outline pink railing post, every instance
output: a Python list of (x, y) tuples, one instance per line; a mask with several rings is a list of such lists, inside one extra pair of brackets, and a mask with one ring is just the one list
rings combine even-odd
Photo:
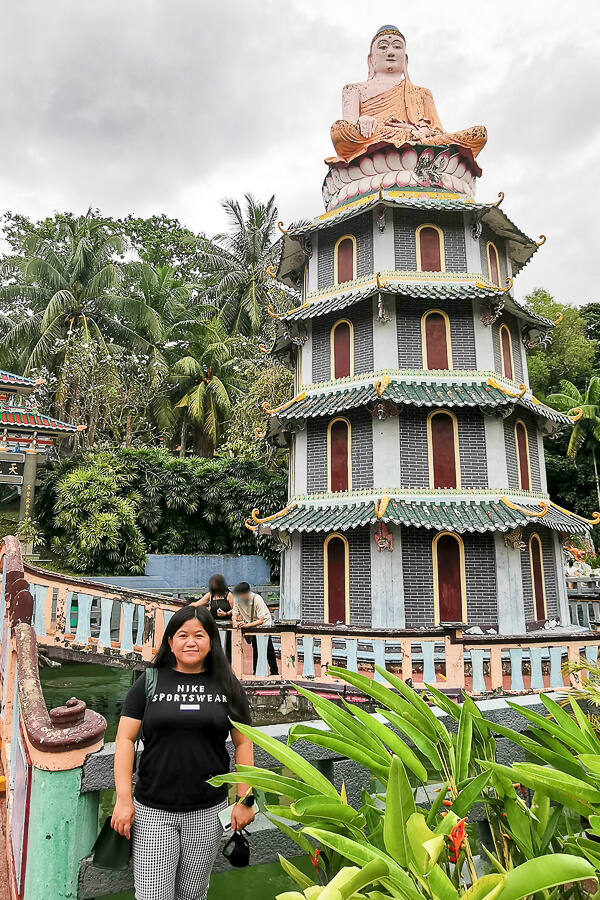
[(285, 680), (292, 680), (297, 677), (298, 669), (297, 646), (297, 638), (295, 630), (289, 629), (281, 632), (280, 636), (281, 658), (281, 677)]
[(232, 630), (232, 669), (237, 678), (241, 680), (243, 678), (244, 670), (244, 638), (243, 633), (240, 629), (234, 628)]

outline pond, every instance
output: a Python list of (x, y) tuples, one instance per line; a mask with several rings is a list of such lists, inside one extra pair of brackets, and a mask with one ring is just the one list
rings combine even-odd
[[(102, 714), (108, 721), (106, 741), (113, 741), (124, 697), (132, 683), (134, 677), (130, 671), (83, 663), (65, 664), (56, 669), (42, 668), (40, 672), (43, 692), (48, 708), (62, 706), (72, 695), (86, 702), (88, 707)], [(207, 900), (273, 900), (278, 893), (295, 889), (295, 885), (282, 871), (280, 865), (276, 863), (223, 873), (213, 876)], [(113, 806), (113, 791), (104, 791), (101, 795), (101, 819), (105, 817)], [(121, 893), (107, 897), (97, 898), (97, 900), (134, 900), (134, 893)], [(310, 861), (296, 860), (295, 864), (302, 866), (305, 861), (308, 866), (307, 873), (310, 869)]]

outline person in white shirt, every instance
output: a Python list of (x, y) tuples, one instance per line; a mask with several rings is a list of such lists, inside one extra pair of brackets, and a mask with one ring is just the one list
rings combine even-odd
[[(262, 627), (271, 627), (273, 623), (270, 611), (262, 596), (252, 591), (248, 582), (239, 582), (233, 590), (234, 598), (232, 617), (233, 627), (243, 630), (254, 630)], [(267, 657), (271, 676), (278, 673), (277, 661), (271, 636), (269, 636), (267, 646)], [(253, 651), (253, 673), (256, 673), (258, 657), (258, 649), (256, 635), (246, 636), (246, 641), (252, 645)]]

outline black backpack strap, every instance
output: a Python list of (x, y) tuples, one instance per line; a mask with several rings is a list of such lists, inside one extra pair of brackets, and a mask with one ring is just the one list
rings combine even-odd
[(145, 685), (146, 706), (151, 702), (156, 692), (158, 677), (158, 670), (153, 667), (148, 667), (144, 672)]

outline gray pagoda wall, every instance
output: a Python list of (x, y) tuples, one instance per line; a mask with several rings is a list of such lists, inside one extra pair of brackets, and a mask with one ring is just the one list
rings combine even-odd
[[(372, 417), (364, 407), (358, 409), (354, 409), (340, 415), (348, 420), (351, 426), (352, 490), (372, 488), (373, 484), (373, 438)], [(327, 430), (330, 420), (321, 418), (307, 420), (307, 492), (327, 492)]]
[(334, 324), (341, 319), (346, 319), (352, 323), (354, 332), (354, 374), (374, 371), (373, 324), (372, 305), (369, 299), (339, 312), (326, 315), (317, 320), (313, 320), (312, 335), (312, 382), (327, 381), (331, 379), (331, 330)]
[(540, 443), (538, 434), (536, 417), (526, 409), (520, 408), (503, 421), (507, 471), (509, 488), (519, 489), (517, 454), (514, 436), (514, 427), (517, 420), (522, 420), (527, 428), (529, 449), (529, 458), (531, 478), (531, 491), (538, 491), (545, 490), (545, 478), (543, 483), (540, 462)]
[[(399, 416), (401, 488), (430, 488), (427, 432), (427, 417), (433, 410), (429, 408), (406, 407)], [(486, 449), (486, 441), (483, 415), (479, 409), (457, 409), (449, 410), (456, 416), (457, 424), (462, 488), (489, 487)]]
[(525, 550), (520, 553), (523, 588), (523, 597), (526, 622), (532, 622), (536, 620), (534, 609), (529, 548), (528, 542), (532, 533), (537, 533), (541, 541), (544, 569), (547, 618), (558, 618), (560, 614), (556, 567), (554, 557), (554, 545), (553, 534), (549, 529), (542, 527), (530, 526), (523, 529), (523, 540), (527, 546)]
[[(434, 627), (434, 600), (432, 543), (436, 532), (431, 530), (408, 528), (402, 528), (402, 560), (404, 576), (404, 601), (406, 628)], [(466, 533), (461, 536), (464, 541), (467, 608), (467, 625), (491, 626), (496, 627), (498, 619), (496, 579), (496, 561), (493, 535), (489, 533), (477, 534)]]
[[(343, 532), (349, 543), (349, 587), (350, 625), (370, 628), (372, 623), (371, 604), (371, 562), (370, 529), (365, 527)], [(300, 536), (295, 536), (295, 540), (301, 540), (302, 553), (301, 570), (302, 594), (301, 616), (304, 623), (320, 623), (324, 621), (324, 544), (327, 534), (319, 533), (305, 533)]]
[(317, 281), (318, 289), (326, 288), (334, 284), (334, 248), (338, 239), (345, 235), (351, 235), (356, 238), (357, 248), (357, 259), (356, 263), (357, 277), (373, 273), (374, 268), (373, 263), (373, 237), (372, 212), (367, 212), (348, 221), (340, 223), (322, 231), (319, 236), (319, 245), (317, 261)]
[(418, 300), (407, 297), (396, 297), (396, 322), (398, 349), (398, 367), (423, 369), (422, 328), (421, 324), (423, 314), (430, 309), (438, 309), (447, 313), (450, 322), (451, 344), (453, 367), (457, 369), (475, 369), (477, 365), (472, 305), (470, 301), (430, 301)]
[(500, 278), (501, 284), (503, 287), (509, 274), (507, 265), (506, 242), (502, 239), (494, 234), (488, 226), (484, 224), (481, 233), (479, 240), (480, 261), (481, 271), (485, 278), (488, 274), (487, 246), (488, 242), (492, 242), (495, 246), (498, 253), (500, 265)]
[(394, 234), (395, 268), (399, 270), (408, 270), (413, 271), (417, 269), (416, 246), (416, 229), (422, 224), (428, 223), (436, 225), (442, 230), (444, 237), (444, 244), (445, 266), (447, 271), (463, 272), (467, 271), (464, 219), (461, 213), (425, 211), (415, 210), (396, 210), (394, 212)]
[(500, 318), (492, 326), (494, 358), (494, 368), (500, 375), (502, 372), (500, 338), (499, 332), (501, 325), (506, 325), (509, 329), (512, 341), (512, 352), (514, 367), (514, 380), (519, 383), (524, 381), (524, 367), (521, 349), (520, 327), (516, 317), (507, 312), (503, 312)]

